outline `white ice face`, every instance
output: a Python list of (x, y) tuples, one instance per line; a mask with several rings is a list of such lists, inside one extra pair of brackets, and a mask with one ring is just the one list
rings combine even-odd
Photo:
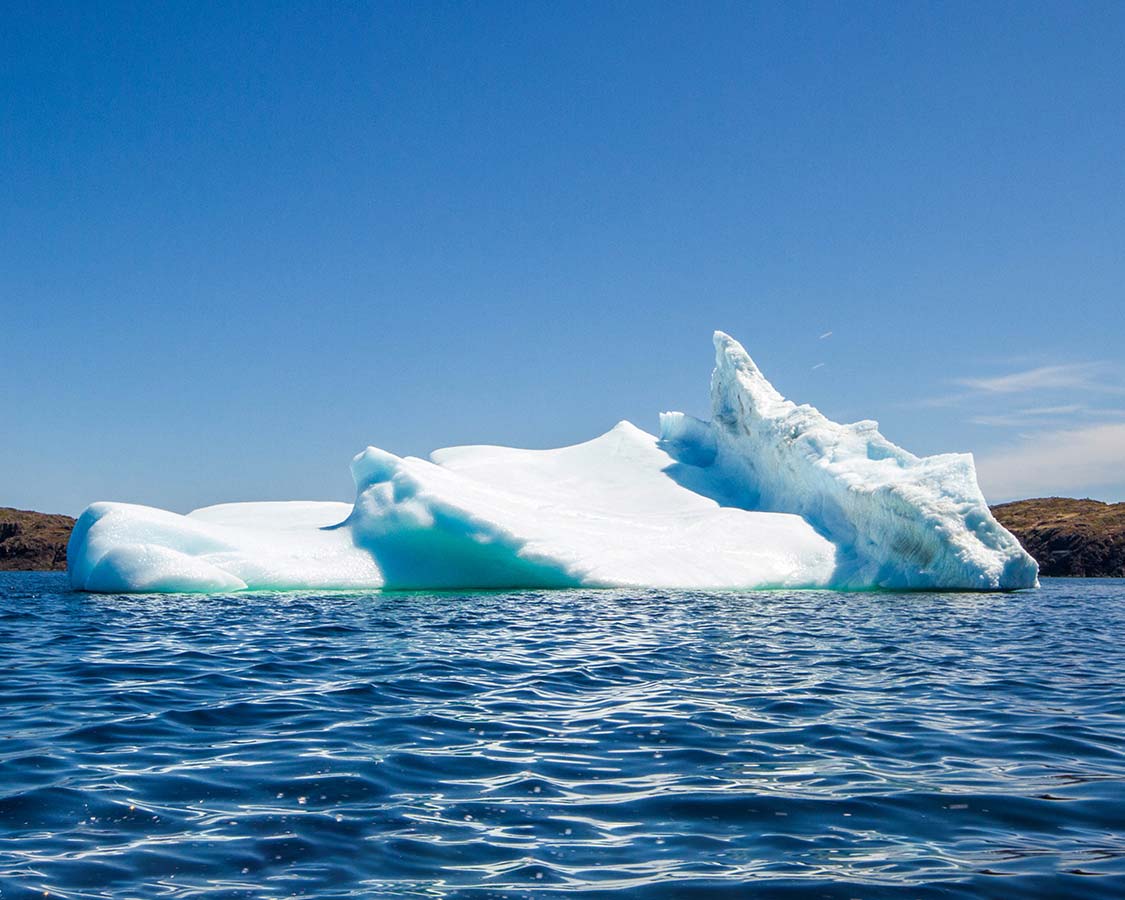
[(919, 458), (882, 437), (874, 420), (845, 425), (832, 422), (812, 407), (785, 400), (769, 383), (740, 344), (719, 331), (715, 334), (716, 366), (712, 378), (712, 419), (710, 430), (716, 449), (713, 467), (726, 471), (731, 482), (743, 486), (745, 502), (758, 508), (799, 514), (839, 548), (839, 566), (833, 577), (834, 587), (852, 587), (1006, 590), (1037, 586), (1038, 565), (993, 517), (978, 485), (972, 455), (955, 453)]
[(605, 434), (587, 443), (554, 450), (521, 450), (499, 447), (459, 447), (434, 452), (432, 462), (397, 458), (371, 448), (352, 463), (359, 495), (350, 522), (358, 544), (368, 547), (378, 561), (388, 585), (403, 587), (472, 587), (631, 586), (701, 588), (815, 587), (828, 585), (835, 567), (836, 548), (796, 515), (745, 510), (721, 505), (708, 492), (705, 478), (680, 475), (682, 467), (652, 436), (624, 421)]
[(74, 588), (101, 591), (224, 591), (249, 589), (476, 588), (603, 586), (730, 589), (785, 587), (1012, 589), (1036, 585), (1036, 564), (989, 513), (968, 455), (917, 458), (884, 439), (871, 421), (844, 426), (780, 397), (736, 341), (716, 333), (717, 364), (712, 381), (713, 421), (707, 423), (676, 413), (662, 414), (660, 440), (624, 421), (592, 441), (555, 450), (461, 447), (435, 451), (429, 462), (369, 448), (353, 460), (356, 504), (314, 503), (225, 504), (182, 515), (126, 504), (95, 503), (82, 515), (71, 539), (68, 555)]
[(185, 516), (153, 508), (122, 503), (96, 503), (87, 508), (77, 522), (68, 545), (68, 562), (71, 584), (77, 589), (105, 592), (206, 592), (254, 589), (297, 589), (370, 588), (382, 586), (382, 575), (370, 554), (356, 547), (347, 528), (332, 528), (348, 516), (352, 507), (344, 502), (294, 502), (222, 504), (197, 510)]

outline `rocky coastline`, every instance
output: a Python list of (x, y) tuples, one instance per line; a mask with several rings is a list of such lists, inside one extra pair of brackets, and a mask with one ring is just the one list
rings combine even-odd
[(66, 545), (76, 519), (63, 515), (49, 514), (4, 507), (0, 507), (0, 571), (45, 571), (66, 569)]
[(1017, 501), (998, 505), (991, 508), (994, 515), (1021, 543), (1040, 565), (1040, 575), (1044, 577), (1125, 577), (1125, 502), (1110, 504), (1095, 500), (1053, 497)]

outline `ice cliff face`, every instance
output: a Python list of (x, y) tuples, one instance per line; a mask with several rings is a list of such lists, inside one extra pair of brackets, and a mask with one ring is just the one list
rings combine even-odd
[(1037, 564), (993, 517), (978, 486), (971, 454), (949, 454), (919, 458), (885, 439), (872, 420), (843, 425), (830, 421), (811, 406), (795, 404), (778, 394), (740, 344), (721, 332), (715, 333), (716, 364), (712, 379), (712, 421), (685, 427), (679, 413), (662, 416), (662, 434), (669, 443), (687, 447), (706, 447), (714, 468), (725, 471), (728, 481), (741, 487), (741, 502), (753, 508), (799, 514), (841, 550), (832, 582), (837, 587), (1012, 589), (1030, 587), (1037, 583)]
[(461, 447), (436, 451), (428, 461), (369, 448), (354, 458), (355, 505), (320, 503), (225, 504), (182, 515), (126, 504), (94, 503), (76, 524), (68, 552), (73, 587), (98, 591), (218, 591), (303, 588), (477, 588), (597, 586), (692, 588), (908, 588), (1002, 590), (1035, 586), (1037, 565), (989, 513), (967, 454), (919, 458), (883, 439), (873, 421), (844, 426), (784, 399), (765, 379), (740, 344), (717, 332), (710, 423), (675, 413), (662, 413), (660, 439), (624, 422), (592, 441), (555, 450)]

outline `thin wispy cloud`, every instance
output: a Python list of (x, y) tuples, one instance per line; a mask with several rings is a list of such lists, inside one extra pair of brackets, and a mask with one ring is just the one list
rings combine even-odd
[(1085, 428), (1049, 431), (1027, 436), (1024, 440), (978, 455), (976, 461), (979, 483), (990, 502), (1034, 496), (1080, 496), (1090, 493), (1104, 493), (1105, 488), (1120, 489), (1123, 482), (1123, 462), (1125, 458), (1125, 422), (1096, 424)]
[(1010, 412), (992, 415), (977, 415), (970, 418), (969, 422), (980, 425), (1015, 427), (1025, 426), (1031, 424), (1041, 424), (1046, 420), (1063, 417), (1072, 418), (1089, 414), (1091, 410), (1086, 406), (1079, 404), (1062, 405), (1028, 408), (1014, 410)]
[(833, 332), (830, 330), (821, 334), (818, 339), (823, 340), (833, 335)]
[(956, 379), (957, 383), (978, 392), (994, 394), (1004, 394), (1062, 389), (1103, 390), (1109, 387), (1101, 380), (1106, 368), (1102, 363), (1079, 363), (1073, 364), (1043, 366), (999, 376), (967, 378)]
[[(957, 392), (915, 401), (910, 405), (928, 408), (939, 408), (987, 403), (993, 404), (1002, 398), (1013, 398), (1023, 394), (1033, 393), (1060, 402), (1044, 408), (1048, 412), (1061, 415), (1078, 407), (1085, 408), (1086, 403), (1073, 403), (1072, 398), (1086, 401), (1093, 395), (1125, 395), (1125, 377), (1119, 368), (1104, 362), (1076, 363), (1039, 366), (999, 375), (959, 377), (950, 382), (962, 388)], [(1023, 424), (1019, 421), (1003, 422), (1006, 418), (1027, 419), (1027, 412), (1003, 410), (998, 413), (989, 410), (971, 420), (977, 424)]]
[(1093, 407), (1076, 404), (1062, 406), (1015, 410), (1009, 413), (975, 415), (968, 419), (970, 423), (979, 425), (1023, 428), (1032, 427), (1042, 427), (1052, 424), (1076, 424), (1076, 420), (1085, 420), (1090, 423), (1099, 422), (1111, 422), (1125, 419), (1125, 408)]

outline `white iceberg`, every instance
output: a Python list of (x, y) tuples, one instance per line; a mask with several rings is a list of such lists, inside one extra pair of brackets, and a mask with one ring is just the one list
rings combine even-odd
[(958, 454), (918, 458), (883, 438), (874, 422), (835, 424), (811, 407), (784, 400), (736, 341), (717, 332), (710, 423), (677, 413), (662, 413), (660, 438), (624, 422), (589, 442), (549, 451), (482, 446), (439, 449), (426, 461), (369, 447), (352, 461), (356, 503), (225, 503), (182, 515), (127, 503), (95, 503), (75, 525), (68, 549), (70, 580), (75, 589), (108, 592), (561, 587), (939, 589), (1008, 590), (1036, 586), (1037, 564), (992, 516), (978, 486), (971, 456)]

